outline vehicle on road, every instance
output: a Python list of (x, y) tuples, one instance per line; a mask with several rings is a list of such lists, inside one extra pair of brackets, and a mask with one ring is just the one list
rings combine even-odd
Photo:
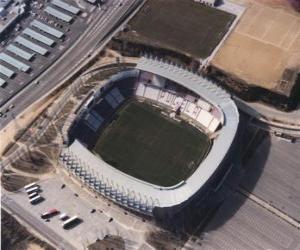
[(50, 209), (50, 210), (42, 214), (41, 217), (43, 219), (48, 219), (60, 213), (57, 209), (53, 208), (55, 209)]

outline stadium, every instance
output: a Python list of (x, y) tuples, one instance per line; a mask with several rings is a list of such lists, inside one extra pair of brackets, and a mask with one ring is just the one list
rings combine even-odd
[(160, 219), (172, 216), (191, 203), (202, 203), (210, 194), (218, 189), (232, 168), (232, 155), (239, 124), (239, 113), (229, 94), (208, 80), (200, 76), (175, 65), (154, 58), (142, 57), (134, 69), (123, 70), (113, 76), (100, 88), (88, 96), (76, 113), (76, 117), (68, 130), (68, 141), (60, 156), (60, 161), (66, 169), (74, 174), (94, 190), (109, 199), (126, 208), (145, 215), (153, 216)]

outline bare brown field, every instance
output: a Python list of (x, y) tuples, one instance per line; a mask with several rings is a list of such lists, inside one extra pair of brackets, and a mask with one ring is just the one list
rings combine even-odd
[(296, 69), (300, 67), (300, 15), (293, 10), (283, 1), (279, 0), (266, 0), (262, 1), (250, 0), (234, 0), (237, 2), (242, 2), (247, 5), (247, 9), (236, 28), (225, 42), (223, 46), (212, 61), (212, 65), (250, 84), (269, 89), (274, 89), (278, 83), (285, 69)]

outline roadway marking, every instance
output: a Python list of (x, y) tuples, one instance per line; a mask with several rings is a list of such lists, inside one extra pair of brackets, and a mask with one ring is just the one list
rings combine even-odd
[(296, 220), (272, 206), (263, 200), (245, 190), (241, 188), (240, 188), (236, 191), (253, 201), (260, 206), (264, 208), (270, 212), (274, 214), (291, 225), (297, 228), (298, 229), (300, 229), (300, 223), (296, 221)]

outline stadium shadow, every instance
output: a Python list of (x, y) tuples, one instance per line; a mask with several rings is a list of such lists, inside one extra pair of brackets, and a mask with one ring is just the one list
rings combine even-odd
[(248, 199), (245, 193), (252, 193), (260, 177), (264, 170), (265, 164), (269, 154), (271, 143), (271, 141), (269, 133), (249, 125), (249, 116), (242, 117), (242, 126), (239, 137), (238, 143), (237, 156), (235, 160), (236, 163), (230, 174), (224, 184), (212, 199), (212, 205), (210, 205), (210, 213), (204, 221), (199, 223), (199, 227), (194, 234), (196, 236), (200, 236), (211, 231), (216, 230), (221, 227), (234, 216)]

